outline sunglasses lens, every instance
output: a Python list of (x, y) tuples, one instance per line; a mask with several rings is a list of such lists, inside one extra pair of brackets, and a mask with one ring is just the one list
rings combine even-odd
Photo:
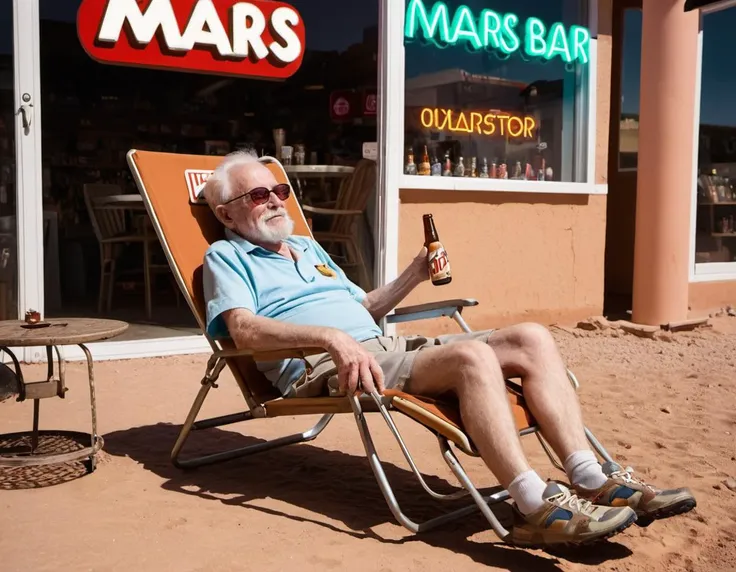
[(252, 201), (256, 204), (263, 204), (268, 200), (270, 192), (267, 188), (259, 188), (250, 192), (250, 197)]
[(281, 200), (285, 200), (289, 198), (291, 190), (289, 185), (285, 184), (278, 184), (273, 190), (274, 194)]

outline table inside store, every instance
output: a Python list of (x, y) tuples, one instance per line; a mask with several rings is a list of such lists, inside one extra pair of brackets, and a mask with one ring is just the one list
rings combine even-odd
[[(284, 169), (290, 179), (294, 182), (300, 204), (306, 200), (307, 204), (317, 199), (316, 194), (321, 193), (320, 200), (331, 200), (329, 194), (332, 190), (327, 183), (331, 180), (339, 181), (349, 176), (354, 172), (354, 168), (350, 166), (330, 165), (295, 165), (284, 165)], [(304, 189), (310, 185), (308, 184), (315, 181), (319, 182), (316, 189)]]
[[(89, 473), (95, 470), (95, 457), (103, 445), (103, 438), (97, 434), (97, 420), (93, 360), (91, 353), (85, 344), (113, 338), (126, 331), (128, 324), (122, 321), (84, 318), (68, 318), (64, 319), (51, 319), (30, 325), (24, 321), (0, 321), (0, 350), (6, 352), (11, 359), (14, 367), (15, 380), (10, 368), (4, 370), (0, 380), (0, 397), (7, 395), (9, 387), (13, 385), (10, 392), (16, 395), (18, 402), (33, 400), (33, 414), (32, 429), (24, 432), (0, 435), (0, 467), (23, 467), (49, 465), (82, 461)], [(64, 399), (68, 390), (66, 383), (65, 360), (60, 346), (77, 345), (86, 356), (91, 418), (91, 432), (52, 430), (39, 430), (40, 400), (55, 397)], [(20, 363), (11, 348), (45, 347), (48, 362), (46, 379), (39, 381), (26, 381)]]

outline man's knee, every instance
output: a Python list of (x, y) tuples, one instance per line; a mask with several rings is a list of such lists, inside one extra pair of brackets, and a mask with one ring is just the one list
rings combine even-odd
[(465, 385), (479, 383), (485, 383), (500, 378), (501, 371), (499, 363), (493, 350), (485, 342), (470, 340), (447, 345), (445, 349), (448, 367), (456, 376), (456, 383)]
[(508, 340), (511, 344), (528, 353), (533, 355), (555, 350), (556, 346), (554, 339), (547, 328), (537, 323), (529, 322), (516, 325), (509, 328)]

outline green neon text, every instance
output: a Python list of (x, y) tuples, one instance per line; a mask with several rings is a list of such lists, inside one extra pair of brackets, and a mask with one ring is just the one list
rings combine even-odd
[(490, 49), (509, 55), (522, 49), (528, 57), (550, 60), (558, 56), (563, 62), (587, 64), (589, 60), (590, 35), (588, 29), (578, 26), (570, 26), (569, 31), (563, 23), (554, 23), (548, 27), (538, 18), (529, 17), (520, 29), (520, 18), (512, 13), (501, 14), (489, 9), (483, 9), (479, 15), (475, 15), (468, 6), (461, 5), (450, 18), (450, 10), (445, 2), (438, 1), (428, 10), (423, 0), (409, 0), (405, 20), (405, 38), (413, 39), (419, 36), (440, 46), (465, 44), (473, 50)]

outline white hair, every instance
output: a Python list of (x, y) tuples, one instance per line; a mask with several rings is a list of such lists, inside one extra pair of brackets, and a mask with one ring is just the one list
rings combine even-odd
[(230, 173), (233, 168), (254, 164), (259, 162), (257, 154), (253, 149), (244, 149), (233, 152), (227, 155), (208, 178), (203, 191), (203, 195), (210, 207), (214, 210), (217, 206), (222, 204), (233, 197), (233, 188), (231, 181)]

